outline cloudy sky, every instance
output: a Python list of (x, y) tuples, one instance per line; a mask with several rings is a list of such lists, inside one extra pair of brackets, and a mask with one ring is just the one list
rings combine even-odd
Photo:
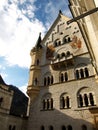
[(11, 84), (18, 87), (20, 89), (25, 92), (28, 83), (29, 73), (29, 68), (31, 59), (30, 58), (30, 51), (35, 44), (37, 40), (40, 31), (42, 33), (42, 37), (45, 35), (48, 29), (53, 22), (56, 18), (60, 9), (61, 9), (64, 15), (71, 17), (70, 10), (69, 12), (68, 5), (68, 0), (0, 0), (0, 73), (4, 80), (7, 84)]

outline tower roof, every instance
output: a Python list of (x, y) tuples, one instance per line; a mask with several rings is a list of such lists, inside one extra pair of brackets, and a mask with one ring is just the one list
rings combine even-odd
[(41, 48), (42, 48), (41, 41), (42, 41), (41, 38), (41, 33), (39, 33), (39, 36), (35, 46), (36, 49)]

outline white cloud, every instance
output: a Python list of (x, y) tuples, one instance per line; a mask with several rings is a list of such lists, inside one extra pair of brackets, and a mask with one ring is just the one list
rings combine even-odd
[[(0, 70), (5, 70), (5, 67), (2, 65), (0, 65)], [(0, 73), (1, 73), (1, 72), (0, 71)]]
[[(29, 67), (30, 63), (30, 57), (29, 52), (30, 54), (30, 49), (34, 46), (36, 41), (38, 37), (39, 32), (45, 33), (45, 29), (42, 23), (37, 19), (34, 16), (34, 12), (30, 11), (31, 10), (35, 11), (34, 10), (30, 8), (33, 8), (33, 5), (28, 8), (26, 13), (30, 15), (27, 16), (34, 17), (32, 20), (31, 22), (25, 15), (23, 15), (22, 11), (18, 8), (17, 3), (18, 2), (14, 0), (13, 3), (9, 4), (2, 2), (2, 6), (0, 4), (0, 7), (5, 7), (4, 8), (0, 8), (0, 56), (4, 56), (7, 61), (9, 65), (17, 65), (21, 67)], [(23, 2), (25, 2), (21, 0), (21, 4)], [(35, 7), (34, 8), (35, 10)]]
[[(47, 28), (49, 28), (52, 23), (57, 16), (55, 15), (58, 14), (58, 10), (60, 10), (63, 6), (65, 9), (66, 4), (65, 1), (67, 0), (62, 0), (62, 2), (59, 2), (59, 4), (54, 4), (53, 1), (48, 1), (50, 2), (45, 5), (45, 11), (47, 19), (45, 23), (46, 23), (46, 27), (43, 25), (43, 23), (38, 20), (35, 16), (35, 12), (37, 8), (35, 7), (34, 2), (37, 0), (28, 0), (28, 3), (27, 0), (1, 0), (0, 3), (0, 56), (4, 56), (9, 65), (17, 65), (21, 67), (29, 67), (30, 65), (30, 56), (29, 54), (32, 47), (34, 46), (39, 34), (39, 32), (45, 33)], [(66, 11), (68, 14), (67, 10)], [(58, 0), (56, 1), (58, 2)]]

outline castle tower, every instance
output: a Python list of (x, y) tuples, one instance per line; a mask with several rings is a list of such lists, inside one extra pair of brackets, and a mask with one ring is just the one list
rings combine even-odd
[(33, 101), (37, 96), (39, 92), (39, 86), (40, 72), (41, 71), (40, 68), (40, 59), (42, 51), (41, 40), (41, 34), (40, 32), (39, 37), (34, 48), (32, 49), (30, 53), (31, 59), (31, 64), (30, 69), (29, 80), (27, 90), (27, 94), (29, 95), (30, 99), (30, 101)]
[[(79, 19), (77, 21), (82, 31), (86, 41), (89, 51), (92, 57), (92, 61), (95, 68), (96, 68), (97, 73), (98, 75), (98, 8), (97, 10), (98, 6), (98, 0), (69, 0), (70, 4), (70, 8), (73, 16), (75, 17), (79, 16), (83, 16), (84, 13), (89, 12), (87, 16), (83, 17), (82, 17)], [(96, 10), (95, 12), (91, 13), (92, 11)]]

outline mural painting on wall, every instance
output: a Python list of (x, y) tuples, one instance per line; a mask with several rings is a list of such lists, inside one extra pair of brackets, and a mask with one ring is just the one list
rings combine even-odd
[(46, 58), (51, 60), (52, 58), (53, 60), (53, 54), (55, 50), (54, 46), (52, 45), (48, 45), (50, 46), (47, 46), (46, 54)]
[(78, 36), (73, 36), (71, 44), (70, 44), (73, 49), (80, 49), (82, 47), (82, 43), (80, 39), (81, 38), (76, 37)]

